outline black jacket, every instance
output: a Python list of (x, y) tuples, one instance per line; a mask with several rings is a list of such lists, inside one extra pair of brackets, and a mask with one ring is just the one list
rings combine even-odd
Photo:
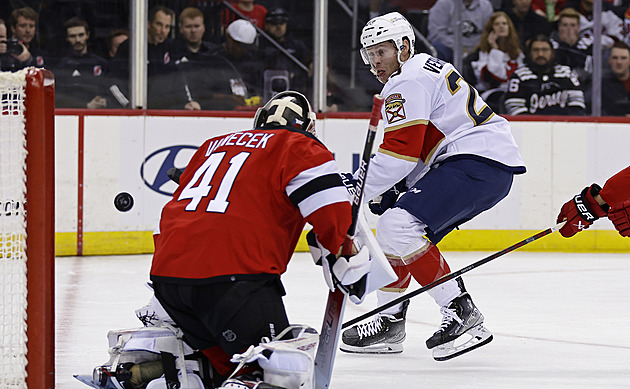
[(585, 109), (584, 93), (580, 88), (580, 84), (576, 75), (568, 66), (557, 64), (547, 73), (541, 74), (536, 73), (528, 66), (520, 67), (513, 73), (508, 82), (508, 90), (505, 97), (505, 112), (509, 115), (529, 114), (550, 115), (585, 115)]

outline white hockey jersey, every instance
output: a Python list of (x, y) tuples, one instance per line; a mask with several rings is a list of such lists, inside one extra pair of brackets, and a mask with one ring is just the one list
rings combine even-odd
[(498, 162), (517, 174), (525, 172), (525, 167), (507, 120), (494, 113), (479, 96), (477, 91), (464, 80), (452, 65), (423, 53), (414, 56), (389, 78), (381, 93), (385, 100), (382, 112), (384, 123), (384, 139), (369, 166), (363, 200), (368, 201), (381, 194), (407, 176), (407, 186), (413, 185), (427, 172), (431, 166), (455, 155), (469, 155), (481, 157)]

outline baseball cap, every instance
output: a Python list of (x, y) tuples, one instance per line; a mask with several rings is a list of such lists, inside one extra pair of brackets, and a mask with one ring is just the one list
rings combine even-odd
[(276, 7), (268, 11), (266, 15), (266, 22), (272, 24), (277, 24), (284, 23), (288, 22), (289, 18), (289, 14), (288, 13), (284, 8), (280, 7)]
[(237, 42), (245, 44), (250, 45), (254, 43), (257, 35), (257, 31), (251, 22), (243, 19), (239, 19), (234, 21), (229, 25), (227, 29), (227, 33)]

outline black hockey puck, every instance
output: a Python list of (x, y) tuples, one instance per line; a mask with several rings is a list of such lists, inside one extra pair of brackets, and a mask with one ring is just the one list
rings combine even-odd
[(126, 192), (122, 192), (118, 194), (117, 194), (114, 200), (114, 204), (117, 210), (121, 212), (127, 212), (133, 207), (134, 203), (133, 197), (128, 193)]

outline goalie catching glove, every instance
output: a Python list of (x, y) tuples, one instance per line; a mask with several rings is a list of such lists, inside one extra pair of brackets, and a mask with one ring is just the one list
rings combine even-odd
[(325, 280), (330, 290), (333, 291), (338, 287), (349, 296), (350, 300), (356, 304), (361, 303), (366, 295), (366, 287), (367, 275), (371, 270), (370, 254), (367, 247), (364, 245), (356, 255), (338, 257), (319, 244), (315, 234), (312, 230), (307, 233), (306, 237), (312, 257), (315, 263), (322, 266)]

